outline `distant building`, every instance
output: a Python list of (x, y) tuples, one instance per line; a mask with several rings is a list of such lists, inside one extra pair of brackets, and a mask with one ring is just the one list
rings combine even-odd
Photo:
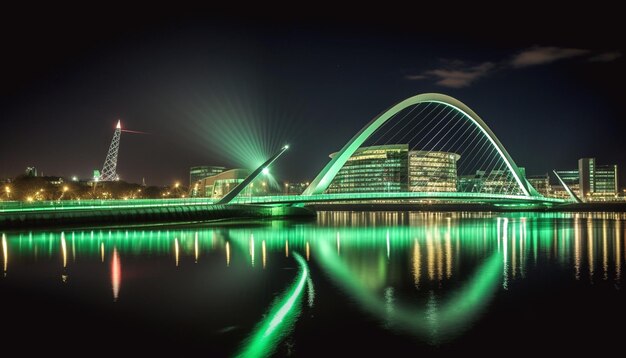
[(283, 194), (288, 195), (299, 195), (303, 193), (305, 189), (309, 186), (309, 182), (287, 182), (289, 183), (284, 183), (284, 187)]
[[(239, 184), (244, 181), (247, 176), (251, 174), (251, 171), (244, 169), (231, 169), (212, 176), (197, 181), (194, 185), (190, 187), (190, 195), (196, 197), (205, 197), (215, 199), (220, 199), (233, 189)], [(271, 191), (271, 186), (265, 177), (259, 177), (253, 182), (243, 191), (239, 195), (240, 197), (253, 196), (259, 196), (268, 195)]]
[(202, 179), (213, 176), (226, 171), (226, 167), (216, 166), (196, 166), (190, 168), (189, 175), (189, 187), (193, 186), (196, 182)]
[(483, 170), (479, 170), (473, 175), (464, 175), (459, 178), (458, 191), (463, 192), (475, 192), (486, 193), (505, 194), (513, 191), (517, 189), (517, 186), (512, 186), (511, 181), (511, 176), (507, 170), (492, 170), (488, 172)]
[(194, 185), (197, 190), (197, 194), (193, 196), (205, 197), (217, 199), (222, 197), (244, 180), (250, 173), (250, 170), (240, 169), (230, 169), (232, 170), (224, 171), (212, 176), (205, 177), (197, 181)]
[(479, 192), (482, 187), (483, 183), (484, 171), (478, 171), (474, 174), (472, 174), (459, 176), (458, 180), (457, 191), (462, 192)]
[(552, 192), (549, 180), (549, 176), (547, 173), (543, 175), (527, 176), (528, 182), (541, 194), (546, 197), (550, 197), (552, 194)]
[(507, 170), (491, 170), (488, 175), (487, 173), (483, 180), (483, 187), (481, 192), (486, 193), (492, 193), (505, 194), (512, 190), (517, 189), (517, 187), (511, 187), (511, 177)]
[(62, 185), (65, 181), (63, 177), (53, 176), (44, 176), (46, 177), (41, 177), (50, 184), (53, 185), (58, 186)]
[(579, 171), (581, 199), (584, 201), (600, 201), (615, 200), (619, 193), (618, 178), (618, 170), (617, 165), (597, 165), (595, 158), (581, 158), (578, 162)]
[[(575, 195), (579, 198), (581, 198), (580, 191), (580, 178), (578, 170), (563, 170), (559, 171), (556, 171), (559, 176), (563, 181)], [(565, 199), (569, 199), (570, 197), (564, 187), (560, 183), (556, 185), (551, 185), (551, 196), (556, 198)]]
[(27, 167), (25, 171), (25, 175), (28, 177), (37, 177), (37, 171), (36, 167), (32, 166), (34, 167)]

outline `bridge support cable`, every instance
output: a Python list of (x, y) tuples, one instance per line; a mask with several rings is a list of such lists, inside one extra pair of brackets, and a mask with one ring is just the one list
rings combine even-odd
[[(431, 115), (433, 111), (435, 111), (437, 106), (431, 103), (424, 104), (426, 105), (420, 104), (413, 107), (414, 108), (423, 107), (419, 112), (409, 119), (406, 122), (400, 129), (392, 133), (391, 137), (388, 140), (388, 142), (393, 143), (393, 142), (397, 143), (401, 143), (403, 140), (403, 138), (396, 140), (396, 136), (403, 134), (405, 135), (411, 132), (406, 130), (406, 127), (411, 124), (413, 125), (412, 129), (413, 128), (421, 124), (421, 123), (427, 116)], [(426, 111), (427, 111), (429, 107), (433, 107), (424, 115), (421, 115)], [(421, 120), (416, 122), (415, 119), (420, 117), (421, 116)]]
[[(414, 106), (406, 113), (400, 118), (394, 121), (394, 118), (400, 116), (400, 111), (389, 120), (393, 123), (383, 134), (379, 136), (377, 140), (373, 145), (377, 145), (379, 140), (383, 139), (386, 135), (390, 133), (394, 136), (402, 132), (407, 124), (411, 123), (412, 119), (418, 117), (432, 104), (428, 103), (418, 113), (413, 116), (410, 120), (406, 121), (405, 125), (400, 128), (394, 132), (391, 132), (409, 116), (413, 111), (420, 106)], [(373, 135), (377, 135), (385, 126), (384, 124), (374, 132)]]

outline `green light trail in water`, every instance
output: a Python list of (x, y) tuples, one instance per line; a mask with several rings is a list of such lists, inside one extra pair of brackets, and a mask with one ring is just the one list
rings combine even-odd
[(273, 352), (280, 341), (292, 328), (301, 310), (300, 305), (303, 289), (309, 275), (308, 265), (304, 259), (297, 253), (292, 253), (298, 263), (300, 268), (298, 277), (282, 296), (273, 303), (266, 317), (257, 326), (251, 336), (247, 339), (237, 357), (259, 357), (268, 356)]

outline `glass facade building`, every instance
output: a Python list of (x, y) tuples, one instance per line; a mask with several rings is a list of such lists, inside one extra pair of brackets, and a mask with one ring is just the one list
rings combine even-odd
[[(393, 144), (388, 145), (361, 147), (351, 156), (332, 181), (325, 193), (356, 193), (379, 192), (405, 192), (409, 191), (432, 192), (457, 192), (457, 168), (456, 163), (460, 158), (459, 154), (445, 152), (409, 151), (408, 144)], [(332, 153), (331, 158), (337, 153)]]
[(596, 167), (594, 181), (594, 194), (607, 195), (611, 195), (613, 196), (617, 194), (619, 190), (618, 185), (618, 174), (617, 165), (597, 165)]
[(546, 197), (550, 197), (552, 194), (552, 192), (549, 180), (549, 176), (547, 173), (543, 175), (531, 176), (527, 176), (528, 182), (541, 194)]
[(479, 170), (473, 175), (465, 175), (459, 178), (458, 191), (462, 192), (483, 193), (508, 194), (518, 194), (519, 189), (512, 176), (507, 170), (493, 170), (489, 171)]
[[(564, 170), (560, 171), (557, 171), (557, 173), (561, 179), (574, 194), (579, 198), (581, 198), (580, 191), (580, 176), (578, 170)], [(563, 199), (568, 199), (571, 198), (563, 186), (559, 184), (551, 185), (551, 197)]]
[(195, 183), (202, 179), (213, 176), (226, 171), (226, 167), (216, 166), (196, 166), (190, 168), (189, 175), (189, 187), (193, 187)]
[[(252, 172), (246, 169), (231, 169), (212, 176), (204, 178), (196, 182), (190, 190), (193, 196), (204, 197), (215, 199), (220, 199), (232, 190), (239, 184), (245, 180)], [(253, 181), (250, 185), (239, 194), (241, 197), (252, 196), (263, 196), (268, 195), (272, 192), (272, 188), (267, 178), (259, 177)]]
[(518, 189), (515, 183), (512, 179), (512, 177), (507, 170), (493, 170), (489, 172), (489, 174), (484, 176), (483, 182), (483, 186), (481, 192), (486, 193), (509, 194), (514, 194)]
[[(337, 174), (326, 191), (326, 193), (355, 193), (378, 192), (402, 192), (408, 190), (408, 144), (394, 144), (392, 145), (387, 145), (364, 147), (357, 149)], [(334, 153), (329, 156), (333, 158), (336, 153)]]
[(461, 156), (455, 153), (430, 151), (409, 151), (409, 191), (424, 192), (457, 192), (457, 162)]
[(578, 160), (579, 174), (579, 178), (581, 197), (582, 201), (598, 201), (615, 200), (619, 192), (618, 181), (618, 170), (617, 165), (597, 165), (595, 158), (582, 158)]

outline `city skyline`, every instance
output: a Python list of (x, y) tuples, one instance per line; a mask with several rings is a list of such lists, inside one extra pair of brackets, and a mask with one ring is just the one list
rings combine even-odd
[[(485, 35), (481, 30), (459, 32), (464, 23), (439, 32), (428, 28), (429, 21), (416, 26), (402, 21), (371, 21), (371, 17), (341, 21), (329, 17), (322, 20), (324, 26), (312, 27), (313, 18), (262, 20), (244, 16), (225, 19), (219, 15), (195, 16), (184, 15), (142, 21), (115, 29), (88, 27), (86, 32), (59, 39), (60, 53), (43, 56), (34, 63), (17, 61), (37, 52), (37, 45), (50, 49), (45, 43), (48, 36), (72, 34), (75, 25), (85, 23), (71, 21), (43, 35), (44, 21), (22, 34), (35, 43), (34, 49), (25, 50), (15, 42), (8, 44), (15, 56), (4, 60), (7, 81), (3, 84), (2, 108), (7, 134), (1, 144), (0, 177), (12, 177), (31, 165), (48, 174), (87, 177), (93, 169), (101, 169), (117, 118), (129, 129), (149, 134), (122, 134), (118, 172), (124, 180), (162, 185), (187, 178), (189, 167), (200, 165), (221, 165), (229, 167), (251, 167), (246, 161), (268, 155), (288, 141), (292, 149), (275, 167), (275, 176), (281, 181), (311, 179), (328, 161), (327, 153), (337, 151), (353, 134), (377, 114), (403, 98), (423, 92), (442, 92), (460, 99), (482, 116), (521, 166), (526, 167), (529, 175), (576, 168), (578, 158), (595, 157), (602, 163), (624, 165), (626, 160), (617, 150), (624, 115), (618, 101), (623, 73), (623, 50), (613, 38), (612, 32), (599, 28), (585, 36), (564, 36), (549, 30), (542, 39), (536, 36), (548, 27), (539, 26), (506, 38)], [(233, 144), (254, 137), (248, 148), (234, 148)], [(582, 34), (567, 22), (563, 26)]]

